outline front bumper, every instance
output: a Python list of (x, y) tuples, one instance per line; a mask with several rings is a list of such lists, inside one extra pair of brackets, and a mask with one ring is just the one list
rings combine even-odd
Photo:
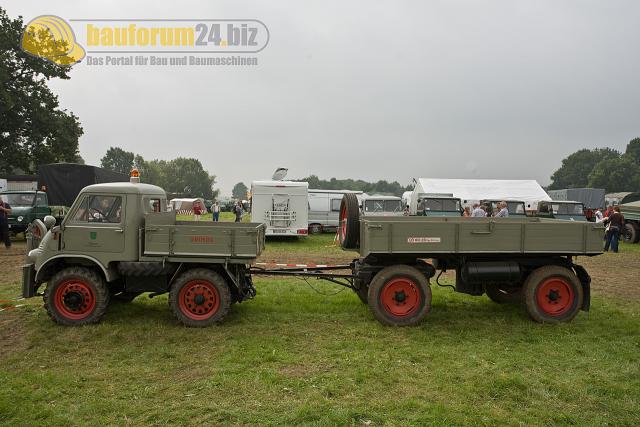
[(22, 296), (25, 298), (30, 298), (36, 296), (36, 286), (35, 281), (36, 273), (35, 269), (34, 264), (26, 264), (22, 266), (22, 273), (23, 277), (22, 284)]
[(28, 224), (24, 223), (9, 222), (8, 226), (9, 230), (10, 231), (16, 233), (20, 233), (24, 232), (27, 228)]

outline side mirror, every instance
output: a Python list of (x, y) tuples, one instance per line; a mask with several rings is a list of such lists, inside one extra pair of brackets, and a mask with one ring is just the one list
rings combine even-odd
[(50, 215), (46, 215), (48, 216), (45, 216), (43, 222), (47, 229), (49, 229), (55, 225), (56, 223), (56, 219), (52, 216)]

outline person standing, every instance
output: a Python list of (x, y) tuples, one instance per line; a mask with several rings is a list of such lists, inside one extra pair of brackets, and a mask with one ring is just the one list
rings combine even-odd
[(242, 205), (240, 201), (239, 200), (236, 204), (235, 209), (235, 216), (236, 214), (235, 222), (241, 222), (242, 215), (243, 211)]
[(503, 201), (498, 204), (499, 211), (496, 213), (495, 217), (508, 217), (509, 215), (509, 213), (507, 207), (507, 203), (504, 201)]
[(596, 223), (600, 223), (603, 221), (604, 217), (602, 212), (602, 208), (598, 207), (600, 208), (597, 208), (594, 214), (595, 220)]
[(11, 243), (8, 225), (8, 215), (11, 211), (11, 206), (0, 198), (0, 239), (4, 242), (6, 249), (10, 249)]
[(470, 209), (468, 206), (464, 208), (463, 213), (463, 217), (471, 217), (471, 214)]
[(218, 202), (216, 201), (213, 205), (211, 209), (212, 211), (212, 217), (214, 222), (218, 222), (219, 221), (219, 217), (220, 209)]
[(624, 226), (624, 216), (620, 213), (620, 209), (617, 205), (613, 209), (613, 213), (609, 217), (605, 218), (604, 223), (609, 225), (604, 248), (604, 252), (608, 252), (610, 246), (614, 253), (618, 253), (618, 247), (619, 237), (622, 230)]
[(475, 203), (473, 206), (473, 210), (471, 214), (471, 217), (485, 217), (486, 215), (486, 213), (482, 208), (479, 203)]
[(195, 221), (200, 221), (200, 216), (202, 212), (200, 201), (196, 200), (193, 204), (193, 210)]

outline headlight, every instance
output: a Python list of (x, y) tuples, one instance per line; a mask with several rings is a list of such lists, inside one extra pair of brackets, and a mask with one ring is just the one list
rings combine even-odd
[(18, 222), (22, 222), (23, 218), (24, 220), (23, 216), (18, 216), (17, 219)]

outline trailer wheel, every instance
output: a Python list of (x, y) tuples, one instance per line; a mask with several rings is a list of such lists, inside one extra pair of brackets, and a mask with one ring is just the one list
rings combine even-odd
[(524, 286), (524, 298), (527, 310), (532, 319), (541, 323), (555, 323), (571, 321), (577, 314), (582, 306), (583, 298), (583, 291), (581, 283), (573, 271), (567, 268), (559, 266), (544, 266), (533, 271), (526, 280)]
[(499, 285), (490, 284), (485, 286), (485, 292), (488, 297), (494, 302), (499, 304), (512, 303), (517, 302), (521, 299), (522, 295), (522, 288), (517, 288)]
[(323, 229), (322, 225), (318, 224), (312, 224), (310, 225), (309, 226), (309, 233), (312, 234), (321, 234), (323, 230)]
[(342, 199), (340, 209), (340, 222), (338, 228), (338, 234), (341, 246), (345, 249), (356, 249), (358, 245), (360, 229), (359, 213), (359, 204), (356, 195), (352, 193), (346, 193)]
[(186, 326), (195, 327), (203, 327), (222, 322), (229, 310), (231, 303), (231, 293), (225, 280), (217, 273), (208, 269), (196, 268), (187, 271), (178, 277), (171, 287), (169, 298), (169, 304), (176, 318)]
[(623, 240), (628, 243), (638, 243), (640, 240), (640, 228), (635, 224), (628, 222), (625, 225), (625, 231), (623, 234)]
[(383, 269), (375, 275), (369, 286), (368, 304), (375, 317), (383, 324), (395, 326), (412, 326), (418, 324), (431, 309), (431, 291), (428, 280), (421, 272), (414, 268), (406, 265), (395, 265)]
[(82, 267), (68, 267), (55, 274), (49, 281), (44, 294), (44, 304), (48, 314), (56, 323), (68, 326), (76, 326), (98, 323), (104, 314), (109, 303), (109, 294), (106, 284), (100, 275), (90, 269)]

